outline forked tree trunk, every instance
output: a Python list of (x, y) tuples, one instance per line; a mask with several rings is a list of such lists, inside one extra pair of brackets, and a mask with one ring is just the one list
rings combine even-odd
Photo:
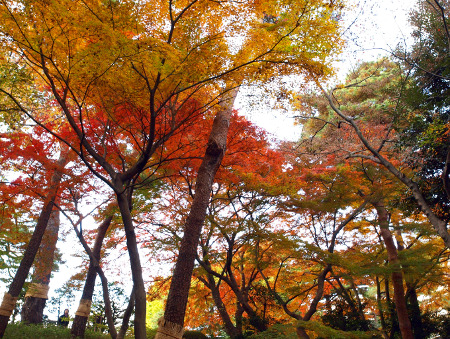
[[(104, 273), (100, 266), (100, 264), (87, 244), (83, 236), (76, 226), (77, 225), (73, 224), (73, 228), (77, 236), (85, 251), (89, 255), (90, 260), (98, 274), (100, 278), (102, 285), (103, 296), (105, 311), (109, 332), (112, 338), (112, 339), (116, 339), (117, 335), (112, 316), (112, 310), (111, 303), (109, 295), (108, 286), (108, 282)], [(81, 310), (87, 313), (86, 310), (88, 307), (90, 310), (90, 305), (89, 300), (81, 305)]]
[(175, 267), (169, 292), (164, 315), (158, 322), (159, 327), (155, 339), (171, 339), (182, 338), (184, 321), (191, 279), (195, 261), (201, 230), (205, 219), (215, 175), (225, 153), (226, 149), (227, 136), (234, 100), (238, 90), (231, 90), (227, 95), (215, 117), (207, 145), (206, 151), (197, 175), (195, 194), (185, 226), (184, 233), (180, 246), (179, 253)]
[[(52, 176), (50, 184), (49, 190), (32, 236), (28, 244), (18, 269), (9, 288), (7, 293), (5, 293), (0, 309), (0, 338), (2, 338), (4, 334), (10, 317), (15, 307), (17, 299), (30, 270), (41, 242), (49, 220), (51, 216), (54, 205), (58, 192), (62, 176), (62, 172), (58, 169), (56, 169)], [(59, 168), (63, 168), (67, 162), (66, 154), (60, 157), (57, 163)]]
[(403, 339), (414, 339), (410, 320), (409, 320), (404, 292), (403, 281), (403, 276), (398, 257), (397, 249), (394, 243), (392, 234), (389, 229), (388, 213), (382, 202), (377, 201), (372, 203), (377, 212), (381, 235), (385, 244), (387, 250), (389, 263), (395, 268), (391, 275), (394, 291), (394, 298), (400, 330)]
[(31, 283), (26, 294), (24, 303), (21, 314), (22, 318), (22, 322), (35, 324), (42, 323), (43, 319), (43, 313), (48, 295), (47, 295), (54, 262), (54, 255), (56, 248), (60, 223), (60, 213), (58, 209), (54, 208), (51, 215), (38, 252), (36, 258), (34, 265), (34, 270)]
[[(84, 337), (86, 327), (90, 311), (90, 307), (92, 300), (95, 284), (96, 277), (97, 275), (96, 268), (93, 262), (91, 260), (89, 267), (79, 307), (75, 315), (71, 331), (72, 336), (79, 337)], [(99, 261), (100, 257), (101, 248), (104, 238), (112, 220), (112, 216), (108, 216), (98, 228), (92, 252), (95, 258)]]

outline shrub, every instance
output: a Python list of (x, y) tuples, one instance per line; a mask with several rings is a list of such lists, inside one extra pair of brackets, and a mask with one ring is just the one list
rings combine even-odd
[(185, 331), (185, 332), (183, 335), (183, 339), (208, 339), (208, 337), (206, 335), (199, 331)]

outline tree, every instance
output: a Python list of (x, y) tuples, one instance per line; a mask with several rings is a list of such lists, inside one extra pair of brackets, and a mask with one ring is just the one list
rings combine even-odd
[[(392, 271), (392, 281), (394, 288), (394, 299), (402, 336), (411, 339), (413, 335), (407, 311), (403, 283), (403, 273), (399, 263), (398, 252), (389, 229), (388, 214), (384, 204), (385, 196), (392, 186), (391, 179), (388, 174), (383, 174), (383, 167), (379, 168), (376, 163), (367, 165), (363, 163), (375, 159), (366, 154), (368, 145), (388, 163), (388, 158), (399, 165), (403, 159), (396, 148), (391, 146), (399, 137), (398, 133), (394, 126), (399, 124), (400, 117), (404, 114), (395, 93), (401, 94), (402, 86), (406, 86), (402, 80), (400, 71), (395, 65), (384, 60), (379, 63), (370, 63), (364, 64), (347, 79), (349, 85), (333, 98), (327, 95), (328, 103), (334, 102), (343, 103), (339, 109), (335, 103), (332, 109), (338, 112), (337, 118), (330, 117), (327, 105), (322, 100), (315, 101), (321, 105), (318, 113), (314, 117), (317, 122), (311, 123), (308, 130), (313, 139), (310, 143), (312, 150), (324, 151), (342, 157), (343, 161), (354, 158), (360, 158), (360, 165), (365, 174), (368, 190), (360, 189), (360, 195), (367, 195), (378, 214), (381, 237), (384, 241)], [(341, 140), (338, 146), (328, 147), (331, 141)], [(323, 138), (329, 139), (323, 145)], [(338, 115), (343, 111), (348, 115)], [(352, 129), (356, 130), (356, 135), (352, 134)], [(360, 141), (363, 140), (363, 146)]]
[[(444, 216), (440, 216), (439, 208), (434, 210), (434, 203), (427, 200), (427, 189), (423, 190), (416, 179), (410, 175), (409, 167), (402, 169), (394, 160), (400, 160), (400, 163), (405, 164), (400, 159), (390, 158), (388, 141), (393, 127), (398, 131), (408, 125), (408, 115), (415, 115), (415, 112), (408, 109), (405, 111), (402, 109), (404, 106), (401, 100), (397, 101), (399, 103), (390, 114), (391, 127), (385, 129), (385, 137), (380, 140), (371, 140), (370, 133), (363, 129), (361, 122), (360, 117), (352, 115), (351, 111), (341, 109), (340, 104), (334, 98), (334, 92), (339, 89), (349, 88), (359, 86), (355, 83), (349, 83), (345, 85), (339, 86), (328, 92), (321, 86), (319, 82), (315, 82), (322, 91), (327, 99), (330, 106), (340, 120), (349, 125), (353, 131), (355, 136), (360, 140), (363, 149), (358, 156), (370, 159), (375, 163), (379, 163), (392, 173), (401, 182), (410, 190), (413, 197), (421, 211), (427, 216), (436, 231), (443, 240), (448, 248), (450, 245), (450, 235), (447, 229), (447, 221)], [(446, 8), (440, 5), (440, 1), (435, 1), (440, 18), (445, 18), (441, 23), (444, 33), (444, 41), (448, 41), (448, 31), (445, 19)], [(448, 180), (448, 176), (446, 163), (449, 159), (444, 151), (445, 156), (440, 155), (440, 164), (437, 168), (443, 168), (444, 177), (441, 178), (445, 186)], [(446, 88), (438, 85), (440, 76), (438, 76), (434, 85), (431, 82), (431, 89), (435, 84), (437, 93), (445, 94)], [(424, 123), (420, 123), (422, 130), (424, 126), (430, 126), (430, 131), (434, 128), (434, 124)], [(445, 129), (445, 122), (439, 118), (435, 122)], [(438, 149), (443, 140), (437, 139), (433, 147)], [(434, 114), (431, 112), (426, 114), (430, 123)], [(425, 174), (426, 171), (422, 174), (428, 177), (431, 181), (435, 175)], [(419, 121), (423, 119), (423, 113), (418, 112)], [(425, 94), (428, 92), (426, 84), (423, 88)], [(426, 136), (427, 133), (421, 133), (421, 138)], [(403, 82), (402, 85), (407, 86), (407, 82)], [(439, 64), (439, 58), (435, 61)], [(446, 83), (445, 77), (443, 83)], [(430, 101), (436, 101), (435, 98)], [(441, 71), (446, 68), (444, 66)], [(400, 85), (400, 89), (404, 88)], [(442, 100), (438, 99), (442, 103)]]
[[(2, 306), (0, 306), (0, 336), (3, 336), (5, 330), (10, 316), (14, 308), (19, 294), (26, 279), (36, 254), (38, 250), (53, 209), (57, 196), (62, 174), (61, 170), (56, 169), (51, 177), (50, 186), (41, 212), (37, 221), (35, 229), (26, 249), (23, 257), (13, 280), (10, 285), (8, 290), (3, 299)], [(69, 160), (63, 155), (58, 161), (56, 165), (57, 169), (65, 166), (63, 165)]]
[(450, 36), (448, 29), (448, 21), (449, 1), (421, 1), (418, 8), (411, 17), (410, 21), (414, 29), (413, 33), (414, 43), (409, 50), (397, 51), (394, 56), (399, 59), (410, 73), (410, 84), (403, 98), (406, 104), (413, 110), (414, 114), (402, 117), (403, 125), (400, 129), (401, 137), (399, 141), (400, 148), (411, 150), (407, 159), (409, 166), (415, 170), (415, 179), (428, 202), (438, 216), (444, 220), (448, 220), (449, 193), (448, 164), (448, 127), (449, 123), (448, 96), (450, 88), (448, 84), (449, 72), (449, 60), (448, 56)]

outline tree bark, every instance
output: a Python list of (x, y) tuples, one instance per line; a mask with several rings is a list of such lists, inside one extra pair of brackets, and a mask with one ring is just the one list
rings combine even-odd
[(386, 247), (389, 263), (395, 268), (391, 275), (394, 291), (394, 298), (400, 330), (403, 339), (414, 339), (414, 338), (407, 310), (403, 284), (403, 276), (398, 257), (397, 249), (394, 243), (392, 234), (389, 229), (388, 213), (382, 202), (377, 201), (372, 203), (376, 210), (378, 215), (378, 219), (380, 227), (380, 232)]
[[(95, 265), (91, 260), (86, 278), (81, 300), (87, 301), (92, 301), (93, 294), (95, 287), (95, 282), (97, 274)], [(101, 248), (104, 238), (112, 220), (112, 216), (108, 216), (104, 221), (98, 228), (92, 252), (97, 261), (100, 261), (100, 256)], [(77, 337), (84, 337), (86, 326), (88, 319), (88, 314), (82, 310), (77, 310), (72, 326), (71, 331), (71, 335)], [(80, 301), (80, 305), (84, 305), (86, 303)]]
[(66, 155), (60, 157), (57, 163), (58, 168), (54, 172), (51, 178), (49, 190), (32, 236), (28, 244), (18, 269), (8, 290), (3, 299), (2, 305), (0, 307), (0, 338), (2, 338), (6, 329), (11, 313), (14, 308), (17, 299), (30, 270), (40, 245), (49, 220), (51, 216), (62, 177), (62, 173), (60, 169), (64, 167), (68, 160), (67, 161)]
[(310, 338), (306, 331), (303, 327), (298, 326), (296, 329), (296, 332), (299, 339), (310, 339)]
[[(318, 304), (322, 298), (324, 290), (324, 286), (327, 274), (332, 270), (332, 264), (327, 264), (318, 277), (317, 287), (316, 294), (308, 310), (302, 318), (303, 321), (309, 321), (316, 311)], [(305, 328), (300, 325), (296, 327), (296, 332), (299, 339), (309, 339), (309, 336), (306, 331)]]
[[(76, 224), (73, 224), (73, 227), (76, 234), (84, 249), (88, 255), (96, 270), (101, 280), (103, 293), (103, 297), (105, 306), (105, 313), (107, 320), (108, 327), (110, 334), (113, 339), (116, 339), (117, 335), (116, 330), (114, 326), (114, 322), (112, 318), (112, 312), (110, 298), (109, 299), (108, 283), (105, 275), (93, 253), (90, 249), (85, 240), (83, 236), (76, 226)], [(88, 308), (90, 309), (90, 304), (88, 300), (83, 307), (84, 311)]]
[(407, 295), (409, 295), (409, 303), (412, 311), (410, 311), (412, 327), (415, 339), (423, 339), (427, 337), (424, 332), (421, 314), (419, 303), (415, 287), (407, 282), (406, 285), (408, 290)]
[(127, 245), (132, 273), (133, 286), (135, 294), (135, 317), (134, 319), (135, 339), (146, 339), (146, 295), (142, 272), (142, 267), (140, 261), (136, 236), (131, 215), (131, 212), (126, 193), (129, 190), (127, 190), (121, 194), (117, 192), (117, 199), (125, 230)]
[(53, 267), (54, 259), (54, 255), (58, 238), (60, 222), (60, 213), (58, 209), (54, 208), (50, 218), (36, 257), (32, 279), (32, 283), (27, 292), (21, 314), (22, 318), (22, 322), (36, 324), (42, 323), (43, 319), (43, 313), (48, 295), (47, 297), (48, 288)]
[(159, 327), (155, 339), (164, 339), (170, 337), (166, 334), (168, 329), (173, 334), (175, 338), (181, 338), (191, 279), (195, 261), (201, 231), (206, 215), (206, 210), (209, 203), (212, 186), (216, 172), (219, 167), (226, 150), (227, 135), (231, 116), (233, 103), (238, 90), (233, 90), (227, 93), (226, 102), (222, 101), (221, 107), (215, 117), (207, 145), (206, 151), (197, 175), (197, 180), (195, 194), (185, 226), (184, 235), (181, 242), (177, 261), (175, 267), (165, 310), (164, 317), (159, 323)]

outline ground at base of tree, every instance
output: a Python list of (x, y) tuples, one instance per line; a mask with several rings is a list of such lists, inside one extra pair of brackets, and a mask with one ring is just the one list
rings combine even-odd
[[(71, 338), (70, 328), (52, 325), (43, 326), (41, 325), (27, 325), (20, 323), (15, 324), (9, 324), (4, 335), (3, 339), (43, 339), (41, 338), (50, 339), (56, 339)], [(107, 334), (90, 331), (91, 330), (86, 330), (85, 339), (101, 339), (112, 338)]]

